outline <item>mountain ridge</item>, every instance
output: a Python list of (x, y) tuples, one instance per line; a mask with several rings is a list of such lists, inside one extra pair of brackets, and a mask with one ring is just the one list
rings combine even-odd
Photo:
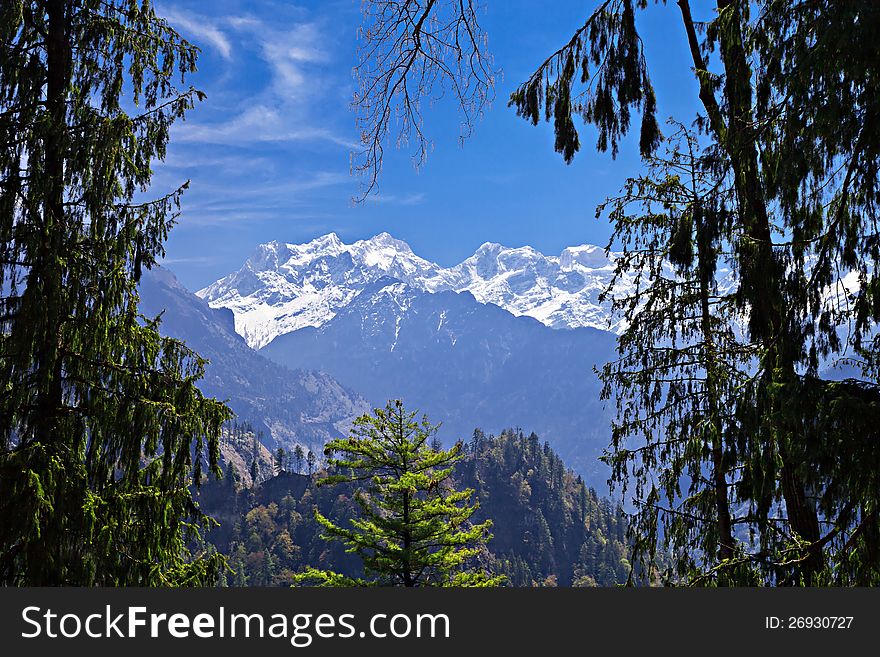
[[(383, 277), (392, 277), (424, 292), (470, 292), (478, 302), (494, 304), (517, 316), (529, 316), (552, 328), (572, 328), (589, 327), (618, 332), (623, 326), (598, 299), (614, 277), (616, 254), (589, 244), (565, 248), (558, 256), (547, 256), (529, 246), (512, 248), (488, 241), (459, 264), (446, 268), (416, 255), (407, 243), (383, 232), (371, 238), (346, 244), (334, 232), (301, 244), (274, 241), (259, 245), (240, 268), (195, 293), (213, 308), (227, 308), (233, 312), (236, 330), (254, 348), (260, 349), (279, 336), (310, 326), (318, 327), (329, 321), (368, 285)], [(619, 293), (625, 294), (633, 283), (626, 276), (618, 281)]]

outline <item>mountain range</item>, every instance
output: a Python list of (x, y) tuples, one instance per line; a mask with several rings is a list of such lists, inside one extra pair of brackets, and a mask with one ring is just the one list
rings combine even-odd
[[(234, 313), (236, 330), (254, 348), (262, 348), (278, 336), (306, 327), (318, 327), (329, 321), (368, 285), (389, 276), (423, 292), (469, 292), (479, 303), (491, 303), (517, 316), (529, 316), (552, 328), (588, 327), (616, 331), (622, 326), (597, 299), (614, 277), (614, 254), (606, 255), (603, 249), (590, 245), (565, 248), (559, 256), (546, 256), (530, 247), (510, 248), (494, 243), (484, 243), (471, 257), (447, 269), (414, 254), (408, 244), (386, 233), (345, 245), (334, 232), (304, 244), (292, 244), (274, 241), (258, 246), (240, 269), (196, 292), (214, 308), (227, 308)], [(618, 281), (618, 291), (625, 294), (632, 280)]]
[(320, 369), (379, 406), (389, 399), (403, 399), (407, 407), (425, 414), (434, 423), (442, 423), (439, 434), (444, 444), (468, 438), (477, 427), (494, 432), (513, 426), (538, 433), (556, 449), (567, 463), (593, 481), (604, 481), (605, 475), (597, 459), (607, 442), (609, 422), (600, 399), (600, 385), (593, 368), (614, 354), (615, 335), (594, 328), (552, 329), (530, 317), (518, 317), (493, 304), (481, 304), (470, 292), (427, 292), (387, 276), (367, 285), (351, 302), (320, 327), (307, 327), (279, 336), (259, 351), (274, 361), (295, 368)]
[[(396, 397), (441, 425), (440, 436), (446, 443), (467, 437), (477, 427), (492, 433), (514, 427), (540, 434), (591, 484), (602, 485), (606, 472), (597, 458), (607, 444), (611, 417), (601, 400), (595, 368), (615, 357), (615, 334), (626, 327), (599, 298), (613, 279), (617, 296), (634, 292), (637, 281), (614, 273), (617, 255), (590, 244), (566, 248), (557, 256), (547, 256), (528, 246), (513, 248), (487, 242), (461, 263), (446, 268), (416, 255), (408, 244), (385, 233), (347, 244), (333, 232), (300, 245), (275, 241), (258, 246), (240, 268), (193, 294), (184, 288), (168, 270), (156, 268), (141, 280), (142, 308), (147, 315), (163, 313), (163, 333), (182, 339), (210, 361), (201, 389), (228, 402), (239, 417), (268, 434), (267, 447), (302, 445), (319, 453), (325, 441), (346, 433), (353, 418)], [(830, 306), (851, 292), (849, 277), (825, 295)], [(719, 288), (731, 290), (736, 280), (730, 271), (720, 268)], [(829, 370), (826, 374), (836, 379), (847, 374)]]

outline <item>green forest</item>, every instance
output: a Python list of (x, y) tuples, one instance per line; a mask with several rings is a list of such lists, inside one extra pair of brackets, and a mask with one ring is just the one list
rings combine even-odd
[[(590, 1), (566, 37), (542, 56), (500, 107), (535, 127), (548, 122), (554, 151), (567, 163), (587, 155), (610, 159), (630, 149), (642, 165), (597, 208), (578, 208), (609, 224), (617, 276), (639, 281), (626, 295), (613, 282), (603, 296), (623, 321), (615, 358), (597, 370), (612, 418), (603, 462), (610, 468), (610, 490), (589, 490), (537, 436), (511, 431), (443, 446), (432, 442), (432, 426), (398, 401), (356, 419), (350, 433), (317, 450), (246, 460), (246, 474), (221, 459), (221, 444), (235, 421), (229, 406), (199, 390), (207, 361), (139, 310), (138, 281), (165, 256), (166, 241), (185, 212), (186, 180), (168, 188), (154, 185), (154, 169), (166, 158), (174, 126), (196, 111), (206, 95), (193, 84), (201, 54), (149, 0), (5, 0), (0, 6), (0, 584), (14, 586), (209, 586), (220, 585), (451, 586), (608, 586), (627, 583), (705, 586), (873, 586), (880, 583), (880, 135), (879, 3), (859, 0)], [(364, 201), (379, 185), (385, 149), (411, 149), (415, 165), (427, 167), (433, 99), (444, 97), (460, 109), (460, 138), (469, 137), (495, 97), (496, 72), (477, 0), (364, 0), (351, 110), (361, 139), (352, 156), (352, 173), (362, 176)], [(673, 38), (690, 56), (681, 90), (700, 105), (698, 116), (659, 117), (654, 59), (645, 42)], [(643, 22), (648, 11), (668, 12), (681, 28), (674, 35), (656, 35)], [(732, 290), (718, 285), (722, 269), (736, 276)]]
[[(561, 462), (558, 456), (536, 436), (508, 430), (497, 436), (485, 436), (479, 429), (463, 447), (463, 459), (456, 464), (453, 478), (456, 489), (474, 489), (474, 501), (480, 503), (473, 522), (493, 520), (492, 537), (474, 560), (489, 571), (503, 575), (508, 586), (611, 586), (625, 583), (630, 575), (625, 520), (622, 509), (589, 488)], [(227, 558), (231, 570), (222, 580), (227, 586), (281, 586), (294, 584), (296, 574), (308, 567), (333, 569), (353, 579), (363, 575), (361, 561), (338, 544), (331, 544), (321, 538), (321, 527), (314, 517), (313, 508), (339, 522), (357, 515), (352, 486), (326, 487), (315, 485), (320, 476), (280, 469), (255, 487), (244, 486), (233, 466), (221, 481), (210, 481), (201, 487), (198, 499), (204, 511), (221, 523), (205, 536), (208, 543)]]

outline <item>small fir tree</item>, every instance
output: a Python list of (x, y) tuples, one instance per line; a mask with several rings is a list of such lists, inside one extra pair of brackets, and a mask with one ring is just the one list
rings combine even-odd
[(386, 406), (356, 420), (350, 437), (331, 441), (325, 449), (333, 473), (320, 481), (319, 485), (346, 483), (364, 484), (354, 495), (361, 515), (350, 521), (350, 528), (339, 526), (315, 510), (315, 517), (325, 530), (324, 540), (344, 542), (348, 550), (362, 559), (367, 579), (351, 579), (332, 572), (309, 569), (297, 578), (298, 583), (314, 582), (331, 586), (496, 586), (503, 580), (470, 566), (490, 538), (491, 520), (476, 525), (468, 522), (479, 505), (469, 503), (473, 490), (456, 491), (449, 485), (454, 465), (461, 457), (461, 442), (449, 450), (433, 450), (430, 441), (438, 429), (425, 419), (418, 423), (414, 413), (406, 411), (400, 401), (391, 401)]

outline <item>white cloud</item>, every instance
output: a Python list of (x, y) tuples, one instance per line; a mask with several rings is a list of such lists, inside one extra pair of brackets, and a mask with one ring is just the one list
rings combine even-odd
[(197, 45), (204, 45), (199, 42), (206, 42), (219, 52), (224, 59), (231, 62), (232, 56), (232, 46), (226, 35), (216, 24), (206, 17), (186, 13), (163, 7), (160, 14), (169, 21), (172, 27), (185, 33), (191, 37)]
[(258, 43), (262, 59), (269, 66), (272, 76), (272, 92), (277, 100), (297, 104), (302, 103), (314, 88), (321, 75), (310, 75), (309, 66), (328, 62), (330, 57), (321, 46), (325, 43), (317, 24), (305, 22), (282, 29), (278, 29), (262, 21), (249, 17), (235, 17), (228, 20), (229, 24)]
[(172, 147), (163, 161), (154, 163), (154, 171), (180, 171), (204, 169), (213, 171), (234, 172), (240, 171), (244, 168), (251, 170), (265, 170), (273, 167), (273, 163), (270, 158), (258, 155), (246, 156), (239, 153), (233, 154), (214, 153), (208, 154), (193, 152), (190, 148), (183, 152)]
[(269, 33), (261, 44), (265, 60), (273, 68), (275, 93), (284, 98), (291, 98), (290, 94), (301, 94), (308, 91), (305, 87), (308, 77), (305, 71), (305, 65), (326, 62), (329, 57), (318, 48), (319, 38), (318, 29), (313, 25), (308, 24), (298, 26), (289, 32)]
[(375, 194), (368, 196), (366, 200), (369, 202), (383, 204), (409, 206), (421, 204), (426, 198), (425, 193), (411, 193), (402, 195), (386, 194)]
[(188, 123), (181, 125), (175, 136), (176, 141), (221, 144), (244, 144), (258, 142), (325, 141), (347, 148), (357, 147), (354, 143), (338, 136), (326, 128), (290, 120), (290, 116), (284, 114), (278, 109), (264, 105), (254, 105), (225, 123), (203, 124)]
[[(279, 218), (289, 218), (294, 215), (291, 208), (308, 204), (308, 193), (316, 190), (352, 183), (349, 175), (334, 171), (318, 171), (310, 174), (296, 175), (284, 180), (267, 184), (236, 186), (219, 183), (200, 184), (194, 183), (189, 193), (184, 198), (180, 226), (197, 227), (222, 225), (241, 222)], [(310, 211), (307, 216), (315, 218), (315, 213)]]
[(165, 266), (179, 264), (212, 264), (220, 260), (215, 256), (194, 256), (192, 257), (187, 257), (175, 258), (173, 257), (160, 259), (158, 264)]
[(229, 16), (222, 20), (238, 48), (256, 47), (257, 56), (268, 67), (269, 81), (263, 89), (239, 101), (240, 109), (225, 120), (209, 123), (199, 121), (182, 125), (175, 137), (184, 142), (239, 145), (257, 142), (323, 141), (351, 150), (359, 148), (355, 139), (342, 137), (331, 128), (327, 115), (317, 115), (314, 108), (321, 104), (321, 98), (328, 88), (334, 88), (333, 74), (328, 71), (331, 58), (327, 49), (327, 39), (315, 22), (305, 22), (276, 26), (269, 21), (249, 16)]

